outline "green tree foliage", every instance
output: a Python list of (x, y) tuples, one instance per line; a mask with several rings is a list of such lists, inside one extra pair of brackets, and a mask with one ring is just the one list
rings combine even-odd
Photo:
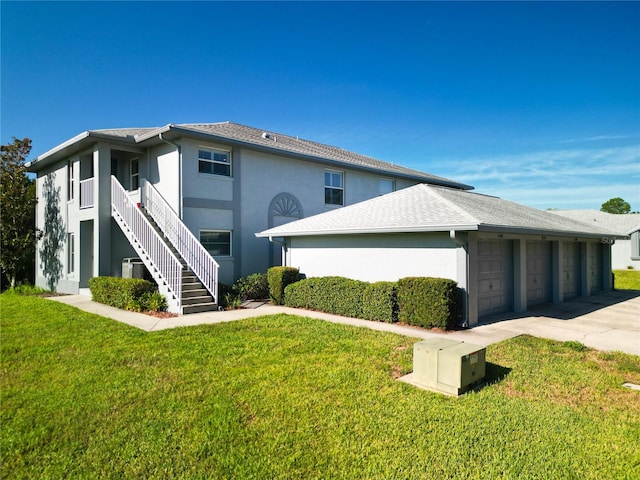
[(35, 255), (35, 247), (38, 235), (35, 225), (35, 208), (37, 203), (35, 182), (27, 177), (26, 172), (25, 161), (31, 150), (31, 141), (28, 137), (21, 140), (14, 138), (12, 142), (5, 145), (0, 145), (1, 162), (0, 193), (1, 214), (0, 219), (1, 244), (0, 249), (0, 265), (11, 286), (15, 287), (17, 282), (30, 280), (34, 277)]
[(629, 213), (631, 208), (629, 203), (621, 198), (617, 197), (609, 200), (602, 204), (601, 211), (613, 214), (625, 214)]

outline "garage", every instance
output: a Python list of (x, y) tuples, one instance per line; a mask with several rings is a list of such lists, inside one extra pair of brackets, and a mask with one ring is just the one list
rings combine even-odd
[(527, 305), (530, 306), (552, 302), (552, 270), (551, 243), (546, 241), (529, 241), (526, 243), (527, 289)]
[(511, 241), (501, 240), (486, 240), (478, 242), (478, 313), (479, 317), (484, 317), (513, 310), (513, 249)]
[[(554, 302), (612, 288), (610, 278), (605, 274), (610, 268), (610, 246), (617, 236), (596, 226), (576, 221), (490, 196), (447, 188), (419, 184), (359, 203), (308, 217), (257, 233), (257, 237), (272, 238), (283, 247), (286, 264), (300, 269), (307, 277), (334, 275), (369, 281), (394, 281), (407, 276), (443, 277), (456, 281), (465, 299), (463, 309), (468, 325), (474, 325), (489, 317), (512, 312), (521, 314), (534, 305)], [(411, 244), (400, 244), (398, 239), (412, 239)]]
[(569, 243), (565, 242), (563, 245), (563, 262), (562, 270), (563, 296), (565, 300), (579, 296), (580, 292), (580, 268), (581, 264), (580, 259), (580, 245), (577, 243)]

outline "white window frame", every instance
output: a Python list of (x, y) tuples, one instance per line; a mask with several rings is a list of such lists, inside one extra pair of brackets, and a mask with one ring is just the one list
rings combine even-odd
[[(135, 191), (139, 189), (140, 185), (139, 179), (140, 165), (139, 158), (135, 157), (130, 160), (130, 191)], [(137, 168), (135, 174), (133, 168), (135, 162)], [(135, 189), (134, 186), (134, 180), (135, 182)]]
[[(232, 177), (233, 170), (232, 165), (232, 151), (202, 146), (198, 146), (198, 173), (206, 175), (213, 175), (225, 177)], [(216, 165), (221, 165), (227, 169), (229, 173), (218, 173), (214, 170)], [(211, 164), (210, 171), (203, 171), (200, 166), (204, 163)], [(226, 156), (227, 161), (217, 160), (215, 158), (216, 154)], [(203, 151), (210, 154), (210, 159), (202, 156)]]
[[(387, 194), (396, 191), (396, 184), (394, 180), (386, 178), (381, 178), (379, 179), (378, 190), (378, 194), (379, 196)], [(383, 184), (386, 185), (390, 185), (391, 188), (390, 191), (385, 191), (387, 190), (382, 188)]]
[[(212, 257), (232, 257), (233, 253), (233, 232), (230, 230), (206, 229), (199, 229), (199, 240), (202, 245), (209, 251), (205, 245), (202, 241), (202, 233), (214, 233), (218, 234), (225, 233), (223, 234), (229, 233), (229, 248), (228, 246), (229, 254), (214, 254), (209, 252)], [(217, 242), (221, 244), (223, 242)]]
[[(331, 170), (324, 170), (324, 197), (326, 206), (344, 206), (345, 202), (344, 171)], [(328, 202), (329, 197), (327, 196), (328, 190), (338, 191), (341, 192), (341, 203)], [(334, 178), (340, 178), (340, 185), (334, 185)]]
[(72, 275), (75, 271), (75, 235), (72, 231), (67, 234), (67, 273)]

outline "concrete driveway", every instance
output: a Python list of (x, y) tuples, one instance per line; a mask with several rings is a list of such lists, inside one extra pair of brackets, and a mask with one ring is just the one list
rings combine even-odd
[(138, 313), (124, 311), (91, 301), (90, 297), (79, 295), (49, 297), (54, 300), (131, 325), (146, 331), (155, 331), (179, 327), (227, 322), (265, 315), (284, 313), (310, 317), (332, 322), (391, 332), (422, 339), (445, 336), (454, 339), (485, 346), (523, 334), (561, 341), (577, 341), (598, 350), (619, 351), (640, 356), (640, 291), (617, 291), (599, 295), (577, 299), (556, 305), (546, 305), (536, 308), (522, 315), (501, 315), (467, 330), (442, 333), (415, 327), (356, 319), (318, 312), (264, 304), (254, 309), (246, 309), (218, 312), (208, 312), (171, 318), (161, 319)]

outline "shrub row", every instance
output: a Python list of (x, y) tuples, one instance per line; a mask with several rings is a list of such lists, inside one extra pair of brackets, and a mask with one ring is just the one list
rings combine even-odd
[(267, 277), (269, 289), (269, 295), (271, 302), (277, 305), (284, 305), (285, 288), (292, 283), (297, 282), (300, 278), (299, 271), (297, 268), (282, 266), (277, 266), (269, 269), (267, 273)]
[(388, 322), (401, 322), (427, 328), (436, 327), (446, 329), (452, 329), (461, 318), (460, 298), (456, 282), (448, 279), (423, 277), (411, 277), (402, 279), (397, 282), (381, 282), (371, 283), (339, 277), (319, 277), (301, 280), (285, 287), (285, 304), (292, 307), (316, 310), (356, 318)]
[(155, 284), (146, 280), (134, 278), (106, 277), (92, 277), (88, 282), (92, 296), (92, 300), (101, 303), (122, 309), (137, 311), (158, 310), (166, 310), (166, 301), (158, 291)]

